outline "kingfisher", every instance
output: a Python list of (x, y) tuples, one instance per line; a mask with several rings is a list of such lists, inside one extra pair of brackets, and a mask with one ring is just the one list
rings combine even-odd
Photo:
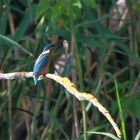
[(33, 76), (34, 81), (34, 85), (37, 85), (38, 80), (39, 76), (43, 75), (47, 73), (48, 67), (50, 63), (51, 59), (51, 54), (52, 50), (59, 46), (64, 45), (64, 42), (66, 41), (60, 41), (54, 44), (50, 43), (49, 43), (45, 46), (42, 52), (37, 59), (34, 65)]

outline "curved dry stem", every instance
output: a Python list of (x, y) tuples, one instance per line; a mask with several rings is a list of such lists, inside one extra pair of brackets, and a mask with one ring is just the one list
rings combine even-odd
[[(60, 84), (66, 88), (68, 92), (72, 94), (74, 96), (79, 100), (85, 100), (90, 102), (96, 107), (97, 107), (100, 112), (106, 117), (113, 127), (116, 132), (117, 135), (120, 139), (122, 136), (120, 129), (119, 130), (118, 126), (113, 119), (107, 109), (100, 104), (100, 103), (92, 94), (83, 92), (79, 92), (76, 88), (74, 84), (66, 77), (62, 77), (57, 75), (48, 73), (47, 75), (46, 73), (46, 77), (52, 79)], [(0, 73), (0, 79), (22, 79), (29, 78), (33, 77), (33, 72), (15, 72), (13, 73)]]

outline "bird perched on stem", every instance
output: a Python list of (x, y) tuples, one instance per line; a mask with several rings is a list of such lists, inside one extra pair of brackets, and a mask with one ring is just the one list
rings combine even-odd
[(50, 63), (51, 59), (51, 55), (52, 49), (53, 51), (56, 47), (63, 46), (66, 52), (67, 52), (68, 48), (68, 44), (66, 40), (62, 41), (60, 41), (55, 44), (50, 43), (46, 45), (42, 52), (37, 59), (34, 65), (33, 76), (34, 81), (34, 85), (37, 85), (38, 79), (41, 75), (43, 75), (47, 73), (48, 67)]

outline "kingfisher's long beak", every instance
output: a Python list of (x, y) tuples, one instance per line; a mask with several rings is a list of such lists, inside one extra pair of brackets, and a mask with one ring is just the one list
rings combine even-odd
[(53, 49), (58, 47), (63, 46), (66, 54), (67, 56), (68, 50), (68, 42), (65, 40), (60, 40), (56, 43), (51, 45), (53, 46), (51, 48)]
[(58, 42), (53, 45), (55, 46), (62, 46), (63, 44), (63, 40), (59, 40)]
[(66, 55), (68, 51), (68, 42), (65, 40), (61, 40), (59, 41), (55, 44), (52, 46), (56, 47), (63, 46), (65, 50)]
[(53, 49), (59, 47), (63, 45), (63, 42), (59, 42), (61, 41), (58, 42), (51, 45), (51, 49)]

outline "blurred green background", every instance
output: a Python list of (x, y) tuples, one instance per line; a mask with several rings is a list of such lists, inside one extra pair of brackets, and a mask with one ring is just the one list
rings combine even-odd
[[(53, 42), (60, 39), (66, 39), (69, 43), (69, 52), (68, 57), (61, 59), (64, 55), (64, 49), (61, 47), (54, 51), (52, 55), (52, 62), (49, 68), (49, 73), (54, 73), (57, 64), (57, 70), (62, 76), (66, 76), (72, 80), (80, 91), (89, 92), (93, 94), (109, 111), (115, 121), (119, 126), (123, 133), (124, 140), (140, 140), (140, 84), (140, 66), (140, 46), (140, 1), (122, 0), (117, 1), (113, 0), (39, 0), (0, 0), (0, 73), (8, 73), (20, 71), (33, 71), (33, 66), (38, 56), (41, 52), (45, 45), (49, 40)], [(4, 80), (0, 80), (0, 140), (94, 140), (106, 140), (113, 139), (117, 140), (115, 132), (111, 125), (103, 115), (93, 106), (87, 102), (80, 102), (66, 91), (63, 87), (51, 80), (47, 79), (39, 81), (38, 86), (34, 87), (32, 78), (30, 79)], [(63, 60), (63, 67), (61, 64)]]

